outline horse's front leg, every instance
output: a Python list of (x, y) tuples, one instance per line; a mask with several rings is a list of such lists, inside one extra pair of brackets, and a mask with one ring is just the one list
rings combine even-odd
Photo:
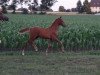
[(36, 50), (34, 51), (38, 51), (38, 48), (33, 42), (32, 47)]
[(55, 40), (57, 43), (58, 41), (58, 43), (61, 47), (62, 52), (64, 52), (64, 47), (61, 41), (57, 39), (59, 38), (56, 38)]

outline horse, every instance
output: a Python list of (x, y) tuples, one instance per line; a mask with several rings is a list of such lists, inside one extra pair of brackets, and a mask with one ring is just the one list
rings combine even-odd
[(9, 18), (6, 16), (2, 14), (4, 13), (0, 12), (0, 20), (3, 21), (9, 21)]
[(19, 33), (22, 34), (26, 32), (30, 33), (29, 34), (29, 38), (22, 50), (22, 55), (25, 55), (24, 50), (26, 49), (27, 45), (31, 45), (35, 50), (35, 51), (39, 51), (38, 50), (37, 46), (32, 42), (36, 41), (34, 40), (38, 38), (47, 39), (49, 41), (48, 43), (48, 48), (46, 50), (46, 56), (48, 53), (49, 49), (51, 46), (51, 44), (49, 43), (51, 41), (55, 42), (54, 41), (58, 43), (61, 47), (61, 51), (64, 52), (64, 47), (61, 41), (58, 39), (57, 34), (57, 33), (59, 26), (61, 26), (65, 27), (66, 26), (64, 22), (61, 17), (59, 18), (58, 18), (54, 21), (50, 27), (45, 28), (37, 27), (25, 28), (20, 30)]

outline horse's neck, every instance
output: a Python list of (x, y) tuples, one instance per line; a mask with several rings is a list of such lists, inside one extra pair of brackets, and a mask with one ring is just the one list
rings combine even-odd
[(59, 27), (58, 23), (56, 22), (55, 22), (48, 28), (53, 31), (57, 31)]

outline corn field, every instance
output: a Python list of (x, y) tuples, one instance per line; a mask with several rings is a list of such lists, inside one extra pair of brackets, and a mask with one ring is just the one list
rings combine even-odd
[[(62, 16), (63, 19), (66, 25), (66, 28), (60, 27), (58, 32), (58, 36), (59, 38), (63, 43), (66, 51), (71, 50), (99, 50), (100, 48), (100, 16), (90, 15), (77, 15), (73, 16)], [(11, 19), (10, 20), (9, 22), (0, 22), (0, 47), (3, 48), (21, 48), (25, 43), (28, 39), (28, 33), (21, 35), (17, 32), (20, 30), (20, 29), (28, 27), (32, 27), (37, 26), (46, 28), (47, 27), (51, 25), (55, 19), (59, 17), (60, 16), (44, 15), (30, 15), (14, 14), (16, 15), (12, 14), (8, 14), (7, 16)], [(47, 48), (47, 43), (49, 43), (45, 40), (41, 39), (38, 39), (35, 41), (37, 46), (41, 48)], [(59, 47), (55, 44), (57, 43), (52, 43), (53, 48), (57, 48)]]

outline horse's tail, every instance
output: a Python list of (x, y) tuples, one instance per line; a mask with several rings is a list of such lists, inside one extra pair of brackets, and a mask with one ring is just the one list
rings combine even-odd
[(21, 34), (27, 32), (29, 32), (30, 28), (25, 28), (23, 29), (22, 29), (18, 32)]

